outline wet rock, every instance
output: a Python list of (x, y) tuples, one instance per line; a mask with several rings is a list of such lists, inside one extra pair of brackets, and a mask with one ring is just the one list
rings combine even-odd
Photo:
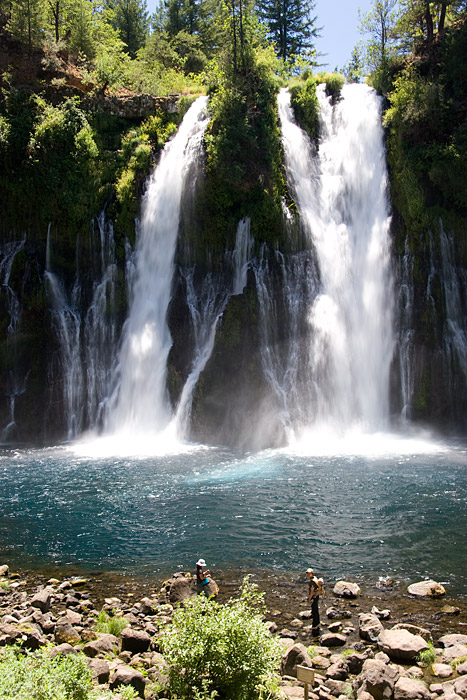
[(311, 668), (312, 666), (312, 662), (304, 645), (298, 642), (291, 647), (283, 654), (280, 665), (280, 672), (281, 676), (291, 676), (296, 678), (297, 674), (296, 665), (302, 665)]
[(359, 615), (358, 624), (359, 633), (360, 637), (372, 643), (376, 643), (379, 636), (383, 629), (383, 625), (376, 615), (369, 613), (363, 613)]
[(358, 698), (362, 700), (362, 692), (368, 693), (375, 700), (390, 699), (393, 694), (395, 685), (399, 677), (399, 670), (395, 665), (386, 663), (379, 659), (369, 659), (364, 662), (361, 674), (356, 679), (354, 683), (354, 689), (357, 693)]
[(358, 584), (346, 581), (339, 581), (334, 585), (333, 592), (334, 594), (340, 597), (356, 599), (361, 593), (361, 590)]
[(412, 595), (419, 597), (439, 597), (445, 595), (446, 591), (444, 586), (433, 580), (428, 580), (415, 583), (408, 586), (408, 592)]
[(312, 617), (311, 609), (307, 609), (299, 612), (298, 617), (302, 620), (310, 620)]
[(331, 632), (339, 632), (342, 628), (342, 623), (340, 622), (335, 622), (329, 625), (328, 626), (328, 630)]
[(441, 609), (440, 613), (444, 615), (451, 615), (455, 616), (460, 614), (461, 610), (460, 608), (455, 606), (449, 605), (444, 605)]
[(279, 636), (285, 638), (295, 639), (298, 637), (298, 633), (296, 631), (292, 631), (286, 628), (285, 628), (281, 630), (280, 629)]
[(128, 651), (133, 654), (146, 652), (149, 648), (151, 642), (151, 638), (146, 632), (129, 627), (122, 630), (121, 635), (121, 647), (122, 651)]
[(414, 661), (420, 652), (428, 649), (428, 643), (419, 635), (415, 635), (405, 629), (393, 629), (389, 630), (383, 630), (379, 636), (377, 641), (379, 648), (387, 654), (391, 660), (396, 660), (408, 662)]
[(121, 666), (116, 669), (109, 684), (110, 689), (114, 690), (121, 686), (132, 686), (141, 698), (144, 698), (145, 682), (144, 676), (141, 672), (127, 666)]
[(375, 606), (373, 606), (371, 610), (371, 614), (375, 615), (378, 619), (383, 620), (387, 620), (389, 619), (391, 615), (391, 611), (388, 609), (381, 610), (379, 609)]
[(426, 684), (419, 680), (406, 677), (400, 677), (397, 681), (394, 688), (394, 700), (431, 700), (431, 694)]
[(449, 678), (453, 673), (452, 667), (448, 664), (438, 663), (434, 663), (431, 667), (432, 674), (437, 677), (442, 678)]

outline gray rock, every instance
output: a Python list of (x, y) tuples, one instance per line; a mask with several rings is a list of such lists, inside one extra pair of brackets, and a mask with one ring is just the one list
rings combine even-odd
[(51, 588), (46, 587), (41, 590), (35, 594), (31, 600), (31, 606), (38, 609), (44, 614), (50, 610), (53, 591)]
[(376, 606), (372, 606), (371, 613), (381, 620), (387, 620), (389, 619), (391, 615), (391, 611), (388, 609), (379, 610)]
[(280, 670), (281, 676), (291, 676), (296, 678), (297, 672), (296, 665), (302, 665), (311, 668), (312, 666), (312, 662), (304, 645), (298, 642), (286, 650), (282, 657), (280, 665)]
[(62, 656), (66, 656), (69, 654), (77, 655), (78, 651), (75, 647), (67, 643), (63, 643), (52, 647), (50, 653), (50, 657), (53, 658), (58, 655)]
[(460, 658), (467, 656), (467, 645), (461, 644), (455, 644), (448, 647), (443, 650), (442, 659), (443, 663), (449, 663), (454, 660)]
[(94, 658), (89, 660), (88, 664), (92, 674), (92, 678), (96, 683), (100, 684), (104, 684), (108, 682), (110, 677), (110, 667), (107, 661), (103, 659)]
[(406, 677), (400, 677), (397, 681), (394, 688), (394, 700), (431, 700), (431, 694), (426, 684), (419, 680)]
[(385, 663), (378, 659), (368, 659), (364, 662), (361, 674), (356, 679), (354, 683), (354, 689), (361, 700), (361, 692), (369, 693), (374, 700), (392, 699), (395, 685), (400, 676), (398, 668), (394, 665)]
[(120, 666), (115, 671), (110, 682), (109, 686), (111, 690), (115, 690), (120, 686), (132, 686), (141, 698), (144, 698), (145, 684), (145, 679), (141, 672), (127, 666)]
[(413, 634), (421, 636), (425, 641), (429, 642), (433, 641), (431, 632), (426, 629), (412, 624), (406, 623), (397, 623), (390, 629), (403, 629), (407, 630)]
[(8, 577), (9, 573), (9, 566), (5, 564), (6, 565), (0, 565), (0, 577)]
[(383, 630), (379, 636), (377, 641), (379, 648), (387, 654), (391, 660), (396, 660), (408, 662), (414, 661), (420, 652), (428, 649), (428, 643), (419, 635), (415, 635), (405, 629), (393, 629), (389, 630)]
[(347, 641), (347, 637), (342, 634), (329, 632), (322, 635), (320, 639), (320, 644), (327, 647), (333, 647), (344, 646)]
[(464, 663), (458, 665), (457, 668), (457, 673), (460, 675), (466, 675), (467, 673), (467, 661), (462, 662)]
[(357, 598), (361, 594), (361, 590), (358, 584), (346, 581), (338, 581), (334, 586), (333, 590), (334, 594), (340, 597), (349, 598)]
[(114, 635), (108, 634), (102, 634), (96, 639), (86, 644), (83, 648), (83, 652), (88, 656), (92, 658), (100, 654), (115, 653), (118, 645), (118, 639)]
[(326, 682), (326, 687), (334, 697), (340, 697), (338, 696), (343, 695), (349, 698), (348, 694), (351, 689), (351, 684), (342, 680), (328, 679)]
[(179, 577), (181, 578), (173, 578), (168, 581), (168, 600), (173, 604), (180, 602), (183, 602), (196, 595), (196, 580), (193, 578)]
[(347, 655), (344, 662), (345, 668), (348, 674), (353, 675), (357, 675), (361, 673), (364, 663), (369, 657), (370, 652), (365, 653), (353, 653)]
[(448, 678), (453, 675), (453, 668), (449, 664), (439, 663), (433, 663), (431, 667), (432, 674), (437, 677), (442, 678)]
[(361, 613), (358, 619), (359, 633), (360, 637), (372, 643), (376, 643), (379, 635), (383, 630), (383, 625), (376, 615), (369, 613)]
[(438, 643), (441, 647), (447, 648), (456, 644), (462, 644), (467, 645), (467, 635), (461, 634), (447, 634), (439, 638)]
[(433, 580), (428, 580), (415, 583), (408, 586), (408, 592), (412, 595), (419, 597), (439, 597), (445, 595), (446, 591), (444, 586)]
[(124, 628), (121, 633), (121, 647), (122, 651), (128, 651), (133, 654), (146, 652), (149, 648), (151, 641), (150, 636), (145, 632), (141, 630), (137, 630), (130, 627)]

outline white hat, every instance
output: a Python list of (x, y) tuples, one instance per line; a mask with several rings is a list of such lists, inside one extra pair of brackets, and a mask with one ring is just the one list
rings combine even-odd
[(306, 571), (306, 573), (314, 573), (314, 570), (312, 568), (308, 568)]
[(200, 558), (196, 563), (196, 566), (202, 566), (202, 567), (206, 566), (206, 563), (204, 559)]

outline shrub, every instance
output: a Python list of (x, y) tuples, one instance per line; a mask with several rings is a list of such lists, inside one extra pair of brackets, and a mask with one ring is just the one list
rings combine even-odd
[(128, 620), (123, 616), (109, 616), (103, 609), (101, 611), (96, 619), (96, 632), (112, 634), (117, 637), (121, 634), (122, 630), (129, 625)]
[(297, 121), (302, 128), (307, 132), (311, 139), (316, 139), (319, 134), (319, 105), (316, 93), (317, 80), (313, 75), (308, 79), (290, 87), (291, 102)]
[(432, 643), (428, 641), (428, 649), (419, 652), (418, 657), (418, 661), (424, 665), (428, 666), (434, 663), (436, 659), (436, 652), (434, 647)]
[(214, 697), (216, 693), (225, 700), (256, 700), (262, 693), (272, 689), (274, 675), (282, 650), (279, 642), (271, 638), (261, 618), (261, 613), (264, 608), (262, 596), (246, 577), (244, 581), (240, 598), (223, 605), (199, 595), (175, 611), (172, 624), (165, 625), (160, 641), (166, 661), (169, 665), (169, 690), (173, 696), (191, 700)]

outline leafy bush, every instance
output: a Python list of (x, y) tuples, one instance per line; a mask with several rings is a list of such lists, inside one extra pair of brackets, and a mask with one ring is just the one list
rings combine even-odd
[(213, 697), (215, 692), (225, 700), (257, 700), (259, 695), (270, 687), (282, 650), (280, 643), (269, 636), (267, 628), (262, 621), (263, 599), (256, 586), (252, 585), (247, 578), (243, 584), (241, 597), (223, 605), (201, 596), (192, 599), (182, 608), (178, 608), (173, 615), (173, 623), (165, 626), (160, 641), (164, 656), (170, 668), (168, 686), (172, 696), (192, 700)]
[(121, 634), (122, 630), (128, 626), (128, 620), (123, 616), (109, 616), (104, 609), (101, 611), (96, 619), (96, 631), (100, 633), (105, 633), (112, 634), (117, 637)]
[(297, 121), (302, 128), (307, 132), (311, 139), (317, 139), (319, 132), (319, 105), (316, 93), (316, 89), (318, 82), (315, 76), (311, 76), (305, 80), (290, 87), (291, 102)]

